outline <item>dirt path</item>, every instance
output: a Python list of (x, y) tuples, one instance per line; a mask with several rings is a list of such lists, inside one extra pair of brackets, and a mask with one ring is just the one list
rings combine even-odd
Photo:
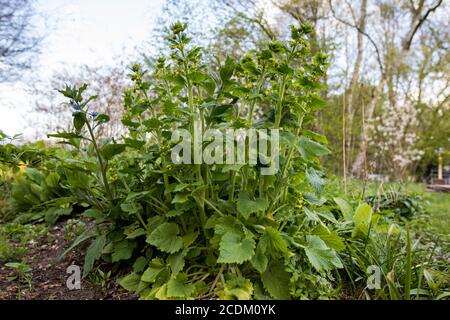
[[(66, 272), (67, 267), (73, 264), (83, 267), (83, 261), (82, 248), (73, 251), (66, 255), (64, 259), (58, 261), (59, 257), (70, 244), (64, 240), (63, 233), (63, 229), (64, 223), (59, 223), (49, 231), (49, 235), (38, 239), (29, 245), (27, 253), (25, 254), (24, 261), (32, 268), (32, 280), (31, 291), (28, 284), (21, 284), (21, 293), (22, 299), (37, 300), (42, 300), (57, 299), (63, 300), (108, 299), (135, 299), (136, 297), (123, 289), (114, 282), (117, 279), (111, 278), (109, 282), (111, 286), (106, 290), (95, 286), (83, 278), (80, 290), (69, 290), (66, 285), (66, 280), (69, 275)], [(11, 300), (18, 299), (18, 284), (16, 280), (12, 281), (8, 278), (14, 275), (14, 270), (3, 265), (0, 265), (0, 300)]]

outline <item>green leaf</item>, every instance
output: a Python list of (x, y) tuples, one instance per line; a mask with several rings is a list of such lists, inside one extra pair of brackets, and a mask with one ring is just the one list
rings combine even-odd
[(110, 117), (108, 115), (104, 114), (101, 114), (97, 115), (94, 119), (94, 121), (97, 123), (106, 123), (110, 121)]
[(77, 132), (80, 132), (82, 128), (86, 122), (86, 114), (83, 112), (76, 112), (74, 113), (73, 114), (73, 125)]
[(147, 264), (147, 258), (143, 257), (145, 256), (141, 256), (137, 258), (133, 264), (132, 269), (133, 267), (133, 271), (138, 273), (142, 272), (145, 268)]
[(158, 276), (166, 267), (166, 266), (163, 261), (159, 258), (155, 258), (150, 261), (149, 266), (143, 274), (140, 280), (143, 281), (151, 283), (155, 282)]
[(168, 264), (169, 264), (172, 271), (172, 275), (176, 275), (180, 272), (181, 272), (184, 267), (185, 263), (185, 257), (188, 252), (189, 251), (185, 249), (169, 256), (167, 259)]
[(255, 241), (249, 238), (244, 238), (240, 232), (229, 232), (222, 236), (219, 249), (220, 250), (220, 254), (217, 261), (219, 263), (235, 263), (240, 264), (250, 259), (254, 255)]
[(227, 275), (227, 279), (225, 283), (224, 290), (218, 293), (221, 300), (236, 300), (234, 299), (243, 300), (251, 300), (253, 292), (253, 285), (251, 281), (241, 276)]
[(265, 253), (265, 250), (261, 244), (258, 244), (257, 248), (256, 249), (255, 254), (250, 261), (252, 265), (258, 272), (262, 273), (266, 270), (268, 263), (268, 259)]
[(78, 134), (67, 132), (58, 132), (60, 133), (48, 134), (47, 137), (63, 138), (66, 139), (78, 138), (82, 138), (84, 137)]
[(182, 238), (178, 235), (179, 233), (179, 228), (177, 224), (173, 223), (163, 223), (156, 228), (147, 238), (147, 243), (153, 245), (162, 251), (169, 253), (174, 253), (180, 250), (183, 246), (183, 242)]
[(335, 197), (333, 199), (342, 213), (345, 220), (348, 221), (352, 221), (353, 219), (353, 210), (349, 203), (344, 199), (343, 198)]
[(268, 266), (266, 271), (261, 275), (261, 279), (263, 284), (265, 288), (273, 298), (281, 300), (290, 300), (289, 286), (291, 277), (289, 273), (285, 271), (285, 267), (282, 261), (275, 260), (270, 262)]
[(133, 272), (126, 276), (122, 278), (118, 281), (119, 285), (120, 285), (125, 289), (129, 291), (136, 291), (140, 282), (140, 275), (137, 274)]
[(361, 203), (358, 207), (353, 218), (354, 224), (354, 228), (352, 232), (352, 237), (364, 237), (368, 235), (369, 230), (372, 217), (373, 210), (372, 210), (371, 206), (366, 203)]
[(221, 67), (220, 72), (220, 77), (223, 83), (228, 83), (233, 74), (235, 67), (236, 66), (234, 60), (229, 57), (227, 57), (224, 65)]
[(91, 244), (87, 250), (86, 252), (83, 270), (83, 277), (84, 277), (92, 270), (95, 260), (99, 259), (102, 253), (102, 251), (106, 243), (106, 236), (104, 235), (99, 235)]
[(103, 146), (101, 149), (102, 153), (105, 158), (105, 160), (109, 160), (114, 156), (121, 153), (125, 150), (126, 146), (125, 144), (121, 144), (111, 143), (113, 144), (108, 144)]
[(66, 215), (70, 215), (72, 213), (73, 209), (72, 207), (66, 208), (59, 208), (51, 207), (53, 208), (49, 208), (45, 213), (45, 221), (50, 225), (54, 225), (60, 216)]
[(174, 297), (183, 298), (190, 297), (194, 292), (195, 288), (194, 284), (188, 283), (188, 279), (187, 275), (183, 273), (179, 273), (176, 277), (172, 278), (171, 278), (167, 284), (167, 296), (170, 297)]
[(322, 191), (323, 187), (325, 183), (325, 181), (319, 174), (319, 172), (312, 167), (308, 167), (306, 171), (306, 176), (308, 181), (312, 187), (315, 193), (319, 196)]
[(335, 251), (331, 249), (326, 245), (324, 241), (317, 236), (307, 236), (307, 245), (305, 249), (305, 252), (310, 262), (315, 269), (320, 272), (325, 271), (331, 270), (335, 268), (342, 268), (343, 266)]
[(318, 143), (304, 136), (300, 136), (302, 137), (299, 137), (297, 148), (301, 155), (303, 157), (307, 160), (313, 160), (317, 158), (318, 157), (329, 154), (331, 151), (327, 148), (321, 144)]
[(245, 218), (243, 219), (248, 219), (250, 215), (250, 214), (265, 210), (268, 206), (268, 203), (266, 199), (260, 198), (255, 201), (251, 200), (249, 192), (245, 191), (241, 191), (238, 198), (237, 203), (237, 209), (240, 214)]
[(285, 241), (281, 236), (279, 231), (276, 229), (272, 227), (269, 226), (265, 228), (264, 234), (261, 239), (261, 243), (264, 247), (266, 252), (274, 253), (277, 252), (281, 252), (285, 254), (289, 253), (289, 251), (287, 245)]
[(313, 232), (313, 234), (319, 237), (325, 242), (327, 246), (339, 252), (340, 251), (344, 249), (345, 249), (345, 244), (336, 232), (335, 230), (331, 231), (326, 227), (319, 223)]
[(176, 203), (183, 203), (187, 201), (189, 196), (189, 194), (187, 193), (177, 193), (174, 198), (173, 198), (171, 203), (175, 204)]
[(114, 246), (114, 250), (112, 254), (112, 262), (116, 262), (122, 260), (126, 260), (130, 258), (131, 258), (133, 252), (137, 245), (138, 244), (134, 241), (123, 240), (113, 245)]

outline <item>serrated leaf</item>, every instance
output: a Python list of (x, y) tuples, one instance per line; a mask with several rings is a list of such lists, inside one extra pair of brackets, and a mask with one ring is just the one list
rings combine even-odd
[(304, 136), (299, 137), (299, 138), (297, 146), (298, 150), (302, 157), (309, 161), (312, 160), (316, 159), (316, 158), (330, 153), (331, 151), (327, 148), (321, 144), (314, 141)]
[(112, 262), (116, 262), (121, 260), (125, 260), (130, 259), (134, 250), (137, 245), (137, 243), (133, 241), (123, 240), (114, 245), (114, 250), (112, 254)]
[(251, 200), (250, 195), (247, 191), (241, 191), (238, 198), (237, 203), (237, 209), (240, 214), (245, 218), (243, 219), (248, 219), (250, 215), (250, 214), (265, 210), (268, 206), (268, 203), (266, 199), (260, 198), (255, 200)]
[(345, 244), (336, 232), (335, 230), (331, 231), (326, 227), (321, 224), (318, 224), (316, 228), (314, 229), (313, 234), (319, 237), (325, 242), (327, 246), (339, 252), (340, 251), (344, 249), (345, 249)]
[(119, 285), (120, 285), (125, 289), (129, 291), (136, 291), (139, 285), (140, 281), (140, 275), (137, 275), (139, 274), (133, 272), (133, 273), (130, 274), (122, 278), (118, 281)]
[(323, 187), (325, 183), (325, 181), (319, 174), (319, 172), (312, 167), (310, 167), (305, 171), (307, 179), (309, 183), (312, 187), (315, 193), (319, 196), (322, 191)]
[(328, 247), (327, 246), (324, 241), (317, 236), (307, 236), (307, 245), (305, 249), (305, 252), (310, 262), (315, 269), (320, 272), (324, 271), (328, 271), (337, 268), (341, 268), (343, 267), (342, 263), (336, 254), (336, 252)]
[(173, 198), (171, 203), (175, 204), (176, 203), (183, 203), (187, 201), (189, 196), (189, 194), (187, 193), (177, 193), (174, 198)]
[(138, 273), (142, 272), (145, 268), (147, 264), (148, 261), (147, 260), (144, 256), (141, 256), (137, 258), (133, 264), (132, 269), (133, 267), (133, 271)]
[(142, 275), (143, 276), (139, 279), (142, 281), (148, 282), (150, 283), (155, 282), (155, 281), (160, 273), (166, 268), (166, 266), (163, 261), (159, 258), (155, 258), (150, 261), (149, 266)]
[(172, 275), (176, 275), (183, 270), (185, 263), (185, 257), (188, 252), (189, 251), (185, 249), (169, 256), (167, 259), (167, 261), (172, 271)]
[(289, 251), (287, 245), (285, 241), (281, 236), (278, 230), (272, 227), (268, 226), (269, 227), (266, 227), (263, 235), (260, 241), (262, 241), (262, 245), (266, 248), (265, 252), (266, 251), (271, 253), (280, 252), (287, 254)]
[(250, 259), (254, 255), (255, 241), (249, 238), (244, 238), (240, 232), (229, 232), (222, 236), (219, 247), (220, 253), (217, 262), (220, 263), (235, 263), (240, 264)]
[(188, 279), (186, 274), (180, 272), (177, 276), (170, 279), (167, 284), (167, 297), (172, 297), (185, 298), (189, 297), (193, 294), (195, 289), (195, 285), (191, 283), (188, 283)]
[(262, 273), (266, 270), (268, 263), (268, 259), (265, 253), (265, 251), (262, 245), (260, 244), (259, 243), (256, 249), (255, 254), (250, 261), (252, 265), (258, 272)]
[(290, 300), (289, 286), (291, 277), (289, 273), (285, 271), (285, 266), (281, 261), (275, 260), (270, 262), (268, 266), (266, 271), (261, 275), (261, 279), (265, 288), (273, 298), (281, 300)]
[(236, 300), (234, 299), (243, 300), (251, 300), (253, 292), (253, 285), (251, 281), (241, 276), (228, 275), (225, 283), (224, 290), (218, 293), (220, 300)]
[(162, 251), (169, 253), (174, 253), (180, 250), (183, 246), (183, 242), (182, 238), (178, 235), (179, 233), (179, 228), (177, 224), (173, 223), (163, 223), (156, 228), (147, 238), (147, 243), (153, 245)]

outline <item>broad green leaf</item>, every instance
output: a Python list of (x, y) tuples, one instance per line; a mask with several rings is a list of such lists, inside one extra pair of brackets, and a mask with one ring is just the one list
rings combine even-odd
[(334, 197), (333, 199), (342, 213), (343, 216), (346, 221), (353, 221), (353, 210), (349, 203), (344, 199), (339, 197)]
[(327, 246), (339, 252), (340, 251), (344, 249), (345, 249), (345, 245), (341, 238), (339, 236), (334, 230), (330, 231), (328, 228), (321, 224), (318, 224), (316, 228), (314, 229), (313, 234), (319, 237), (325, 242)]
[(83, 270), (83, 277), (84, 277), (92, 270), (95, 260), (99, 259), (102, 253), (102, 251), (106, 243), (106, 236), (104, 235), (99, 235), (91, 244), (87, 250), (86, 252)]
[(80, 132), (82, 128), (86, 122), (86, 114), (83, 112), (76, 112), (74, 113), (73, 114), (73, 125), (77, 132)]
[(353, 218), (354, 224), (354, 228), (352, 232), (352, 237), (363, 237), (368, 235), (369, 230), (372, 218), (372, 215), (373, 211), (371, 207), (371, 206), (366, 203), (362, 203), (357, 208)]
[(318, 143), (302, 135), (299, 139), (297, 147), (302, 157), (309, 161), (309, 160), (313, 160), (317, 157), (318, 157), (329, 154), (331, 151), (327, 148), (321, 144)]
[(270, 253), (281, 252), (285, 254), (289, 253), (289, 251), (287, 245), (285, 241), (280, 234), (280, 232), (276, 229), (272, 227), (268, 226), (269, 227), (266, 227), (263, 235), (260, 241), (261, 241), (261, 245), (263, 245), (265, 249), (265, 251)]
[(189, 297), (193, 294), (195, 289), (195, 285), (191, 283), (188, 283), (188, 279), (186, 274), (182, 273), (180, 273), (175, 277), (171, 278), (167, 284), (167, 297), (172, 297), (185, 298)]
[(178, 203), (183, 203), (187, 201), (188, 201), (189, 194), (187, 193), (177, 193), (173, 199), (172, 198), (172, 202), (173, 204)]
[(153, 245), (162, 251), (169, 253), (174, 253), (180, 250), (183, 246), (183, 242), (182, 237), (179, 236), (179, 228), (177, 224), (173, 223), (163, 223), (156, 228), (147, 238), (147, 243)]
[(263, 246), (259, 243), (256, 249), (255, 254), (250, 261), (252, 265), (258, 272), (262, 273), (266, 270), (268, 263), (268, 259), (265, 253)]
[(140, 282), (140, 275), (137, 275), (139, 274), (133, 272), (133, 273), (130, 274), (122, 278), (118, 281), (119, 285), (120, 285), (125, 289), (129, 291), (136, 291)]
[(137, 258), (133, 264), (133, 266), (132, 267), (134, 272), (139, 272), (137, 273), (143, 272), (147, 264), (148, 260), (143, 256), (141, 256)]
[(285, 271), (285, 267), (282, 261), (275, 260), (270, 262), (268, 266), (266, 271), (261, 275), (261, 279), (265, 289), (266, 289), (273, 298), (281, 300), (290, 300), (289, 286), (291, 277), (289, 273)]
[(232, 76), (236, 65), (235, 66), (235, 62), (229, 57), (227, 57), (224, 65), (221, 67), (220, 72), (220, 77), (223, 83), (228, 83), (228, 82)]
[(319, 196), (322, 191), (323, 187), (325, 183), (325, 181), (319, 174), (319, 172), (312, 167), (310, 167), (305, 171), (307, 179), (309, 183), (312, 187), (315, 193)]
[(220, 243), (220, 254), (217, 261), (219, 263), (235, 263), (240, 264), (250, 259), (254, 255), (255, 241), (249, 238), (244, 238), (242, 234), (237, 232), (229, 232), (222, 236)]
[(185, 257), (188, 252), (188, 249), (185, 249), (171, 255), (167, 258), (167, 261), (172, 271), (172, 275), (176, 275), (183, 270), (185, 263)]
[(130, 258), (131, 258), (133, 252), (137, 245), (136, 241), (123, 240), (113, 245), (115, 246), (112, 255), (112, 262), (116, 262), (122, 260), (126, 260)]
[(251, 300), (253, 292), (253, 285), (251, 281), (241, 276), (229, 275), (226, 280), (224, 290), (218, 293), (220, 300)]
[(142, 275), (141, 279), (139, 280), (151, 283), (155, 282), (155, 281), (160, 273), (166, 268), (166, 266), (163, 261), (159, 258), (155, 258), (150, 261), (149, 266)]
[(121, 153), (125, 150), (126, 146), (125, 144), (121, 144), (111, 143), (113, 144), (109, 144), (102, 146), (101, 151), (106, 160), (109, 160), (114, 156)]
[(328, 247), (327, 246), (324, 241), (317, 236), (307, 236), (307, 245), (305, 249), (305, 252), (310, 262), (315, 269), (320, 272), (325, 271), (331, 270), (337, 268), (341, 268), (343, 267), (342, 263), (336, 254), (336, 252)]
[(250, 214), (265, 210), (268, 206), (268, 202), (264, 199), (260, 198), (255, 200), (255, 201), (250, 199), (250, 194), (246, 191), (241, 191), (238, 198), (237, 203), (237, 209), (240, 214), (246, 219), (248, 219), (250, 215)]

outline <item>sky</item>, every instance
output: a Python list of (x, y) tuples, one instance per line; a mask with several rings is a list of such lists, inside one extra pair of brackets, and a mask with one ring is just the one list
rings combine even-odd
[(46, 35), (37, 61), (37, 65), (30, 77), (25, 77), (12, 83), (0, 84), (0, 129), (10, 135), (22, 133), (27, 137), (35, 132), (34, 128), (29, 128), (27, 119), (33, 105), (35, 97), (31, 96), (26, 89), (28, 79), (48, 80), (55, 71), (62, 68), (71, 69), (83, 64), (113, 64), (118, 55), (132, 54), (134, 48), (141, 46), (151, 37), (152, 29), (161, 10), (163, 0), (37, 0), (36, 7), (39, 16), (46, 17), (45, 24), (42, 19), (37, 22), (38, 33)]

